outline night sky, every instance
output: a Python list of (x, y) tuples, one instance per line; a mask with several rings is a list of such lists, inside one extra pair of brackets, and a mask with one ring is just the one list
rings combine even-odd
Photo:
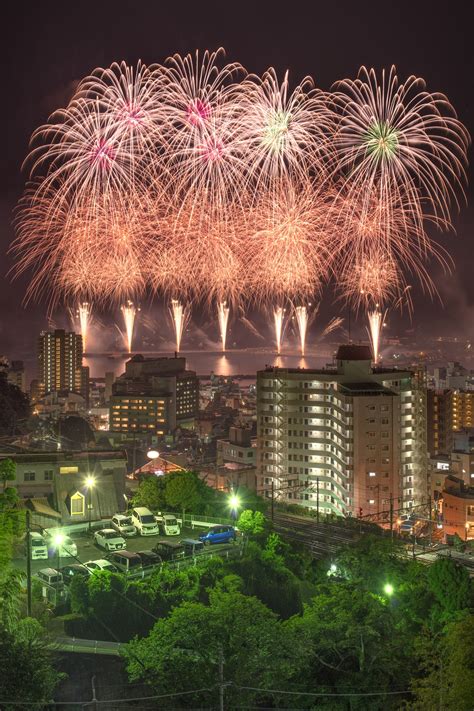
[[(44, 305), (21, 306), (26, 278), (12, 283), (7, 275), (12, 262), (6, 253), (13, 234), (10, 226), (11, 212), (22, 191), (25, 177), (20, 171), (32, 131), (47, 118), (50, 112), (67, 102), (77, 81), (95, 68), (122, 59), (134, 64), (140, 57), (145, 63), (161, 62), (171, 53), (225, 47), (229, 61), (240, 61), (249, 71), (260, 73), (273, 64), (280, 74), (288, 67), (292, 85), (308, 73), (326, 90), (338, 79), (355, 76), (361, 64), (381, 68), (396, 64), (401, 80), (412, 73), (425, 78), (430, 90), (445, 92), (472, 135), (474, 128), (472, 27), (466, 2), (390, 2), (382, 3), (340, 0), (332, 3), (306, 2), (181, 2), (139, 1), (53, 2), (42, 0), (35, 2), (9, 2), (2, 12), (3, 25), (2, 54), (3, 109), (1, 113), (3, 142), (0, 174), (0, 267), (2, 278), (0, 289), (0, 351), (12, 356), (28, 347), (34, 350), (37, 332), (46, 325)], [(413, 323), (428, 332), (434, 323), (437, 331), (474, 337), (474, 257), (472, 251), (474, 216), (472, 207), (464, 207), (455, 223), (457, 234), (442, 238), (442, 243), (449, 248), (458, 267), (453, 275), (436, 277), (445, 308), (416, 293)], [(325, 314), (336, 315), (340, 309), (327, 294), (323, 307)], [(468, 201), (472, 204), (474, 178), (471, 173)], [(407, 315), (399, 326), (409, 324)]]

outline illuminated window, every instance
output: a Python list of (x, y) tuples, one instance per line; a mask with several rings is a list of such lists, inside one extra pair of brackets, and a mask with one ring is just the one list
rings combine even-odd
[(59, 468), (60, 475), (61, 474), (78, 473), (79, 469), (78, 470), (78, 466), (63, 466)]

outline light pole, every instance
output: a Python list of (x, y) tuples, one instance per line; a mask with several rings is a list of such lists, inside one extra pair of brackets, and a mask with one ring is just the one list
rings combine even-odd
[(63, 533), (57, 533), (54, 537), (53, 539), (53, 543), (56, 549), (57, 557), (57, 569), (59, 572), (60, 566), (61, 548), (64, 543), (65, 539), (65, 537)]
[(92, 476), (88, 476), (85, 481), (86, 486), (88, 491), (88, 503), (89, 515), (88, 517), (89, 521), (88, 526), (88, 530), (89, 534), (91, 533), (92, 513), (92, 490), (95, 485), (95, 478)]

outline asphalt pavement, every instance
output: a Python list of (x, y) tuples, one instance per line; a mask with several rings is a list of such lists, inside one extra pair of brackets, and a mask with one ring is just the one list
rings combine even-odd
[[(51, 567), (57, 569), (69, 564), (79, 562), (84, 563), (95, 560), (106, 558), (109, 552), (96, 545), (92, 536), (84, 534), (70, 536), (77, 545), (78, 550), (76, 558), (69, 556), (50, 555), (49, 559), (31, 560), (31, 569), (33, 575), (43, 568)], [(174, 536), (155, 535), (151, 536), (134, 536), (126, 539), (126, 550), (133, 552), (153, 549), (158, 541), (174, 541), (178, 542), (182, 539), (196, 539), (205, 529), (192, 529), (187, 527), (182, 529), (180, 535)], [(19, 546), (13, 561), (13, 566), (26, 572), (26, 556), (23, 551), (23, 546)], [(227, 546), (220, 544), (211, 547), (222, 551)]]

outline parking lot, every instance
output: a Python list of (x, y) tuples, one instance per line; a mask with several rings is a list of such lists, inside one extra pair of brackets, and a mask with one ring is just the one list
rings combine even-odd
[[(77, 545), (78, 550), (76, 558), (68, 556), (59, 556), (54, 552), (47, 560), (31, 560), (31, 570), (33, 574), (45, 567), (60, 568), (71, 563), (85, 562), (106, 558), (108, 552), (96, 545), (92, 536), (90, 537), (86, 534), (79, 534), (70, 536)], [(196, 539), (205, 529), (192, 528), (184, 527), (179, 536), (154, 535), (150, 536), (134, 536), (126, 539), (126, 550), (132, 552), (136, 551), (151, 550), (160, 541), (173, 541), (178, 542), (182, 539)], [(13, 562), (14, 567), (26, 572), (26, 556), (24, 552), (24, 546), (20, 546), (17, 550)], [(233, 544), (217, 544), (209, 547), (208, 551), (221, 552), (233, 547)]]

